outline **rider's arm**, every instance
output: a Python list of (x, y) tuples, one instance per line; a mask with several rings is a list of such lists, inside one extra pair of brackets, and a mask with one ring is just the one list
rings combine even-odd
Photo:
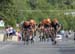
[(24, 31), (25, 27), (23, 23), (22, 27), (22, 31)]
[(58, 27), (57, 32), (59, 32), (61, 28), (61, 25), (59, 23)]

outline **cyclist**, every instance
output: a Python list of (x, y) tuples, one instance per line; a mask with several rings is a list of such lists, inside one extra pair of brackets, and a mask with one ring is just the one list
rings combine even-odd
[(42, 41), (42, 39), (44, 27), (42, 22), (40, 22), (38, 26), (38, 29), (40, 41)]
[(52, 22), (52, 24), (51, 24), (54, 29), (54, 32), (55, 36), (51, 38), (54, 38), (51, 40), (55, 43), (52, 44), (56, 44), (56, 42), (55, 37), (56, 39), (56, 34), (60, 32), (61, 26), (58, 21), (57, 18), (54, 18)]
[(30, 38), (31, 36), (30, 40), (31, 38), (31, 43), (35, 41), (33, 40), (34, 36), (36, 36), (36, 24), (35, 20), (31, 19), (29, 20), (31, 28), (31, 31)]
[[(30, 37), (30, 33), (31, 29), (30, 22), (28, 21), (24, 21), (23, 26), (23, 41), (27, 41), (28, 44), (28, 42)], [(25, 42), (24, 43), (25, 45)]]
[(43, 38), (45, 41), (47, 37), (47, 40), (49, 40), (50, 34), (51, 25), (51, 21), (50, 18), (46, 18), (48, 19), (44, 19), (42, 22), (44, 27), (44, 34)]
[(53, 18), (55, 19), (52, 21), (52, 26), (57, 34), (58, 32), (59, 34), (61, 27), (61, 23), (60, 25), (57, 19), (58, 18)]

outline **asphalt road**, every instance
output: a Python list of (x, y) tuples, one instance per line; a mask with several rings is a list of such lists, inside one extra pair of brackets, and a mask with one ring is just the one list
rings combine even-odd
[(56, 45), (52, 45), (51, 41), (47, 42), (48, 41), (44, 42), (36, 41), (33, 43), (35, 44), (23, 45), (23, 42), (22, 41), (18, 42), (14, 42), (8, 41), (4, 42), (0, 42), (0, 54), (75, 54), (75, 44), (74, 40), (66, 39), (59, 41), (58, 42)]
[(74, 40), (69, 38), (69, 39), (64, 38), (63, 40), (58, 40), (57, 44), (56, 45), (52, 45), (51, 41), (47, 42), (48, 41), (44, 42), (40, 42), (37, 36), (35, 39), (35, 40), (34, 44), (31, 44), (31, 43), (28, 45), (24, 45), (22, 41), (18, 42), (9, 41), (1, 42), (0, 43), (0, 54), (75, 54), (75, 41)]

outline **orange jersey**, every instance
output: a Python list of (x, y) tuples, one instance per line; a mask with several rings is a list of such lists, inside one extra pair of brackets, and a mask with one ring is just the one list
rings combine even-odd
[(41, 22), (44, 24), (48, 24), (51, 23), (51, 20), (49, 19), (45, 19)]
[(33, 25), (37, 24), (36, 23), (35, 20), (30, 20), (30, 24)]

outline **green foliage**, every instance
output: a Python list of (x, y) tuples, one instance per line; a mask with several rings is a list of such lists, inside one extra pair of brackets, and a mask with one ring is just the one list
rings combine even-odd
[(19, 23), (23, 20), (27, 20), (31, 18), (35, 19), (38, 24), (42, 19), (50, 17), (51, 19), (55, 18), (59, 18), (58, 19), (61, 24), (63, 24), (64, 29), (68, 29), (72, 28), (70, 29), (75, 29), (75, 24), (74, 20), (75, 22), (75, 17), (71, 15), (64, 15), (65, 12), (75, 12), (72, 10), (75, 10), (75, 1), (73, 0), (0, 0), (0, 16), (2, 16), (4, 21), (5, 21), (5, 24), (8, 25), (13, 25), (11, 26), (15, 27), (16, 23)]

